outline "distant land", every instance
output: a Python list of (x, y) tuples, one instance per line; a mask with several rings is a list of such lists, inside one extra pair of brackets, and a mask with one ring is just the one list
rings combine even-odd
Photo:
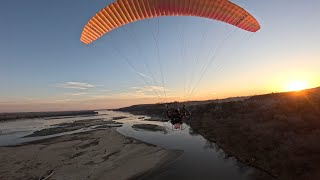
[(0, 121), (5, 121), (18, 119), (22, 119), (39, 118), (50, 117), (63, 116), (67, 116), (86, 115), (93, 115), (98, 113), (93, 110), (85, 110), (81, 111), (66, 111), (48, 112), (26, 112), (8, 113), (0, 113)]

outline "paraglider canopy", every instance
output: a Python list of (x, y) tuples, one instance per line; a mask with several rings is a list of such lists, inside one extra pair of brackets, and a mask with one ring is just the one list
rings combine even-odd
[[(93, 16), (85, 26), (79, 40), (85, 44), (89, 44), (98, 39), (105, 34), (110, 32), (115, 29), (136, 21), (164, 16), (193, 16), (205, 18), (226, 23), (249, 32), (255, 32), (259, 30), (260, 26), (256, 19), (244, 9), (233, 3), (227, 0), (117, 0), (101, 10), (94, 16)], [(149, 69), (150, 76), (140, 73), (134, 65), (130, 62), (128, 57), (122, 54), (120, 50), (111, 44), (115, 51), (129, 66), (151, 89), (163, 104), (167, 98), (166, 91), (159, 52), (159, 41), (157, 37), (159, 34), (159, 22), (157, 33), (151, 32), (155, 43), (158, 64), (160, 71), (162, 81), (162, 85), (161, 89), (155, 88), (160, 81), (157, 80)], [(182, 126), (184, 122), (190, 120), (191, 115), (190, 111), (185, 106), (180, 110), (179, 108), (173, 109), (167, 109), (163, 114), (163, 119), (166, 119), (170, 121), (172, 125), (172, 129), (183, 129)], [(211, 57), (208, 53), (209, 61), (201, 67), (201, 74), (197, 80), (193, 83), (192, 81), (194, 73), (190, 73), (192, 78), (187, 89), (185, 84), (185, 98), (188, 98), (192, 96), (208, 68), (212, 63), (215, 58), (215, 55)], [(213, 54), (220, 49), (230, 36), (229, 32), (228, 34), (216, 47)], [(131, 36), (131, 37), (136, 44), (141, 56), (143, 51), (139, 47), (138, 43), (135, 42), (135, 35)], [(185, 51), (182, 44), (181, 51), (182, 60), (185, 52)], [(149, 64), (145, 63), (146, 68), (149, 68)], [(205, 33), (203, 33), (202, 39), (205, 39)], [(196, 61), (195, 65), (197, 65), (197, 54), (195, 57)], [(146, 78), (150, 79), (154, 84), (145, 79)], [(210, 51), (213, 50), (211, 45)], [(196, 69), (194, 66), (192, 69)]]
[(224, 22), (250, 32), (255, 32), (259, 30), (260, 26), (256, 19), (245, 10), (233, 3), (227, 0), (118, 0), (104, 8), (91, 18), (84, 28), (81, 35), (80, 41), (86, 44), (88, 44), (96, 40), (105, 34), (113, 30), (126, 24), (145, 19), (163, 16), (195, 16), (207, 18)]

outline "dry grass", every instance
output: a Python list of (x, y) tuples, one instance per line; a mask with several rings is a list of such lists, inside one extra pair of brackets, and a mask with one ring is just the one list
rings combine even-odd
[(320, 143), (317, 142), (320, 135), (320, 89), (313, 89), (300, 92), (271, 94), (252, 97), (246, 100), (242, 101), (219, 103), (212, 103), (204, 106), (194, 107), (194, 114), (198, 115), (190, 125), (196, 131), (203, 135), (210, 140), (215, 142), (220, 145), (229, 153), (240, 159), (242, 161), (261, 168), (282, 179), (319, 179), (318, 172), (320, 169)]

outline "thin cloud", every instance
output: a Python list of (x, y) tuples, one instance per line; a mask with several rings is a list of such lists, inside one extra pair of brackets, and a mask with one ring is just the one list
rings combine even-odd
[(158, 96), (162, 95), (163, 91), (168, 92), (171, 90), (167, 89), (166, 89), (160, 86), (145, 86), (141, 87), (131, 87), (129, 91), (128, 92), (120, 93), (114, 96), (121, 98), (154, 98)]
[(69, 95), (74, 96), (80, 96), (88, 94), (84, 92), (80, 92), (78, 93), (72, 93)]
[(88, 83), (78, 82), (66, 82), (66, 83), (58, 85), (58, 87), (65, 88), (73, 89), (86, 90), (91, 88), (95, 88), (97, 86)]
[(162, 91), (169, 92), (170, 90), (165, 88), (161, 86), (145, 86), (143, 87), (134, 87), (130, 88), (133, 89), (137, 92), (148, 92), (157, 91), (164, 92)]
[(56, 99), (55, 102), (67, 102), (71, 101), (71, 99)]
[(157, 96), (150, 94), (146, 94), (142, 92), (140, 92), (134, 91), (136, 92), (121, 93), (116, 96), (121, 99), (126, 98), (124, 99), (129, 98), (129, 99), (132, 98), (153, 98)]

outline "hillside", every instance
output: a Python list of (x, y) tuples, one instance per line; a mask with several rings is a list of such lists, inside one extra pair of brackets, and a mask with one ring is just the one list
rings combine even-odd
[[(216, 143), (226, 151), (230, 156), (234, 156), (241, 161), (256, 167), (267, 172), (280, 179), (296, 180), (315, 179), (320, 179), (320, 143), (317, 142), (320, 135), (320, 88), (315, 88), (297, 92), (276, 93), (254, 96), (246, 99), (226, 102), (213, 101), (203, 104), (190, 106), (193, 116), (190, 125), (194, 131), (202, 135), (209, 140)], [(140, 113), (136, 110), (141, 110), (142, 113), (153, 112), (150, 114), (155, 114), (160, 111), (160, 105), (146, 105), (142, 106), (134, 106), (135, 113)], [(127, 108), (128, 112), (133, 109)]]

